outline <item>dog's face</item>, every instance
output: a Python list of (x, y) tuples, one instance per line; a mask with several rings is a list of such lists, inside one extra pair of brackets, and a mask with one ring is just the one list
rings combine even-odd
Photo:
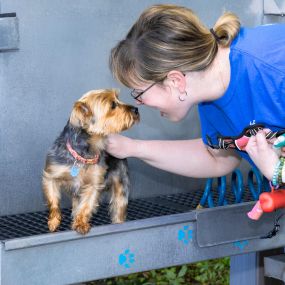
[(83, 128), (88, 133), (92, 135), (93, 134), (104, 136), (113, 133), (117, 133), (130, 128), (134, 123), (139, 121), (139, 115), (138, 110), (136, 107), (122, 103), (118, 98), (118, 92), (113, 89), (104, 89), (100, 90), (92, 90), (82, 96), (74, 105), (70, 118), (70, 122), (73, 126)]

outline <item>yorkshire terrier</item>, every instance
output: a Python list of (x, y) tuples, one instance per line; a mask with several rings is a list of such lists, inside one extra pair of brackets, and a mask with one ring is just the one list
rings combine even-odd
[(61, 191), (64, 189), (71, 194), (72, 200), (72, 229), (82, 234), (86, 234), (90, 229), (90, 217), (98, 210), (100, 194), (105, 190), (111, 190), (111, 197), (109, 210), (112, 223), (121, 223), (125, 221), (129, 192), (129, 179), (126, 159), (118, 159), (112, 156), (105, 151), (105, 143), (107, 135), (120, 132), (129, 128), (135, 123), (139, 121), (139, 117), (138, 108), (122, 103), (118, 98), (118, 92), (113, 89), (103, 89), (101, 90), (92, 90), (82, 96), (74, 105), (69, 119), (65, 127), (48, 152), (42, 180), (43, 190), (49, 210), (48, 225), (50, 231), (53, 232), (58, 228), (61, 222), (60, 200), (61, 196)]

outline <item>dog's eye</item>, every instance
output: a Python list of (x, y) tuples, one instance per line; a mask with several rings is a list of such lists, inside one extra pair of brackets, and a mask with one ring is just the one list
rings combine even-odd
[(117, 107), (117, 103), (113, 101), (111, 107), (113, 109), (115, 109)]

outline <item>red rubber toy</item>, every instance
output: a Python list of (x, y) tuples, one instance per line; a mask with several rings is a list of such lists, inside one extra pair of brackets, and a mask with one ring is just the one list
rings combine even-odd
[(258, 220), (264, 212), (272, 212), (280, 208), (285, 208), (285, 190), (283, 189), (281, 190), (273, 190), (270, 192), (266, 192), (262, 193), (259, 197), (259, 199), (253, 208), (249, 213), (248, 211), (248, 216), (249, 218), (254, 220)]
[(259, 197), (260, 204), (263, 211), (264, 212), (272, 212), (277, 209), (285, 207), (285, 191), (284, 189), (282, 190), (276, 190), (272, 192), (266, 192), (262, 193)]

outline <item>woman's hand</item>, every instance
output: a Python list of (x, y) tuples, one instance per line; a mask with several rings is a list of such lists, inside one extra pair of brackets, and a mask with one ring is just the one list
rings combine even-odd
[(256, 136), (251, 136), (245, 149), (249, 155), (250, 157), (257, 167), (268, 180), (272, 180), (274, 169), (279, 159), (279, 157), (277, 153), (273, 150), (272, 145), (272, 144), (267, 141), (265, 135), (265, 131), (261, 131), (256, 134)]
[(132, 156), (133, 151), (135, 146), (135, 140), (132, 139), (118, 134), (112, 134), (107, 137), (106, 143), (107, 143), (106, 147), (106, 151), (110, 154), (117, 158), (122, 159)]

